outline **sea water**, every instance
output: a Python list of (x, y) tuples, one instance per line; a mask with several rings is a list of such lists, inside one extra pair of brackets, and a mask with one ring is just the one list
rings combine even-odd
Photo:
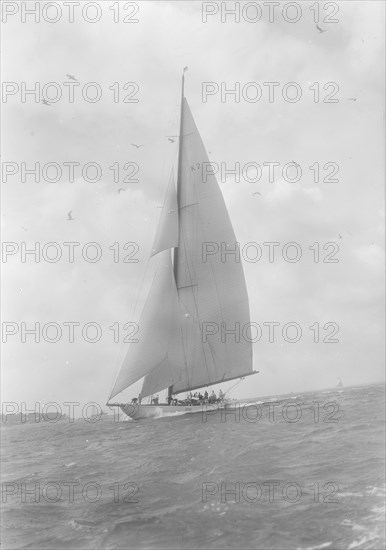
[(3, 423), (3, 468), (2, 472), (3, 548), (60, 549), (186, 548), (323, 549), (340, 550), (384, 548), (384, 388), (380, 384), (250, 400), (232, 410), (168, 416), (147, 420), (133, 421), (124, 417), (104, 416), (93, 424), (84, 420), (14, 424)]

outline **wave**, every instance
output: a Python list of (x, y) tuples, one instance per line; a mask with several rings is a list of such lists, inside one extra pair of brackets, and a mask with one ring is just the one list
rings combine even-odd
[(327, 547), (331, 546), (332, 542), (326, 542), (319, 545), (305, 548), (299, 548), (296, 550), (320, 550)]
[(182, 416), (188, 414), (192, 414), (192, 412), (190, 411), (183, 411), (169, 412), (165, 412), (161, 410), (163, 409), (156, 410), (156, 415), (151, 418), (154, 420), (162, 418)]

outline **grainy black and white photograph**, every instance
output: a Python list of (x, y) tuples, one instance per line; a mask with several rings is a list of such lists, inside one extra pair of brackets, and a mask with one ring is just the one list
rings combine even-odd
[(2, 135), (1, 158), (2, 383), (1, 410), (2, 468), (2, 549), (151, 550), (381, 550), (385, 548), (385, 367), (384, 357), (385, 3), (377, 0), (215, 1), (186, 0), (8, 1), (1, 1), (2, 49), (1, 92)]

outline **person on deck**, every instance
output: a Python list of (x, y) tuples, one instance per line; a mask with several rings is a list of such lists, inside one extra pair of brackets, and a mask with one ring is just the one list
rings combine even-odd
[(221, 389), (219, 391), (219, 399), (221, 402), (224, 398), (224, 395)]
[(138, 404), (141, 404), (142, 397), (141, 393), (139, 393), (138, 398)]
[(208, 402), (208, 396), (209, 398), (208, 393), (206, 390), (204, 393), (204, 402)]

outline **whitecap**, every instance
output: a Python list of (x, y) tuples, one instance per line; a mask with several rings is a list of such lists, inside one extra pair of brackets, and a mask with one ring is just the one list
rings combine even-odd
[(319, 545), (305, 548), (299, 548), (296, 550), (320, 550), (327, 547), (331, 546), (332, 542), (326, 542)]
[(378, 537), (374, 535), (370, 534), (368, 535), (367, 535), (358, 540), (354, 541), (348, 546), (348, 550), (352, 550), (352, 549), (361, 547), (366, 543), (370, 542), (370, 541), (378, 539)]
[(189, 414), (191, 412), (189, 411), (178, 411), (171, 413), (173, 412), (167, 413), (169, 412), (164, 413), (160, 408), (159, 413), (157, 410), (157, 416), (154, 417), (154, 419), (169, 417), (181, 416), (185, 414)]

